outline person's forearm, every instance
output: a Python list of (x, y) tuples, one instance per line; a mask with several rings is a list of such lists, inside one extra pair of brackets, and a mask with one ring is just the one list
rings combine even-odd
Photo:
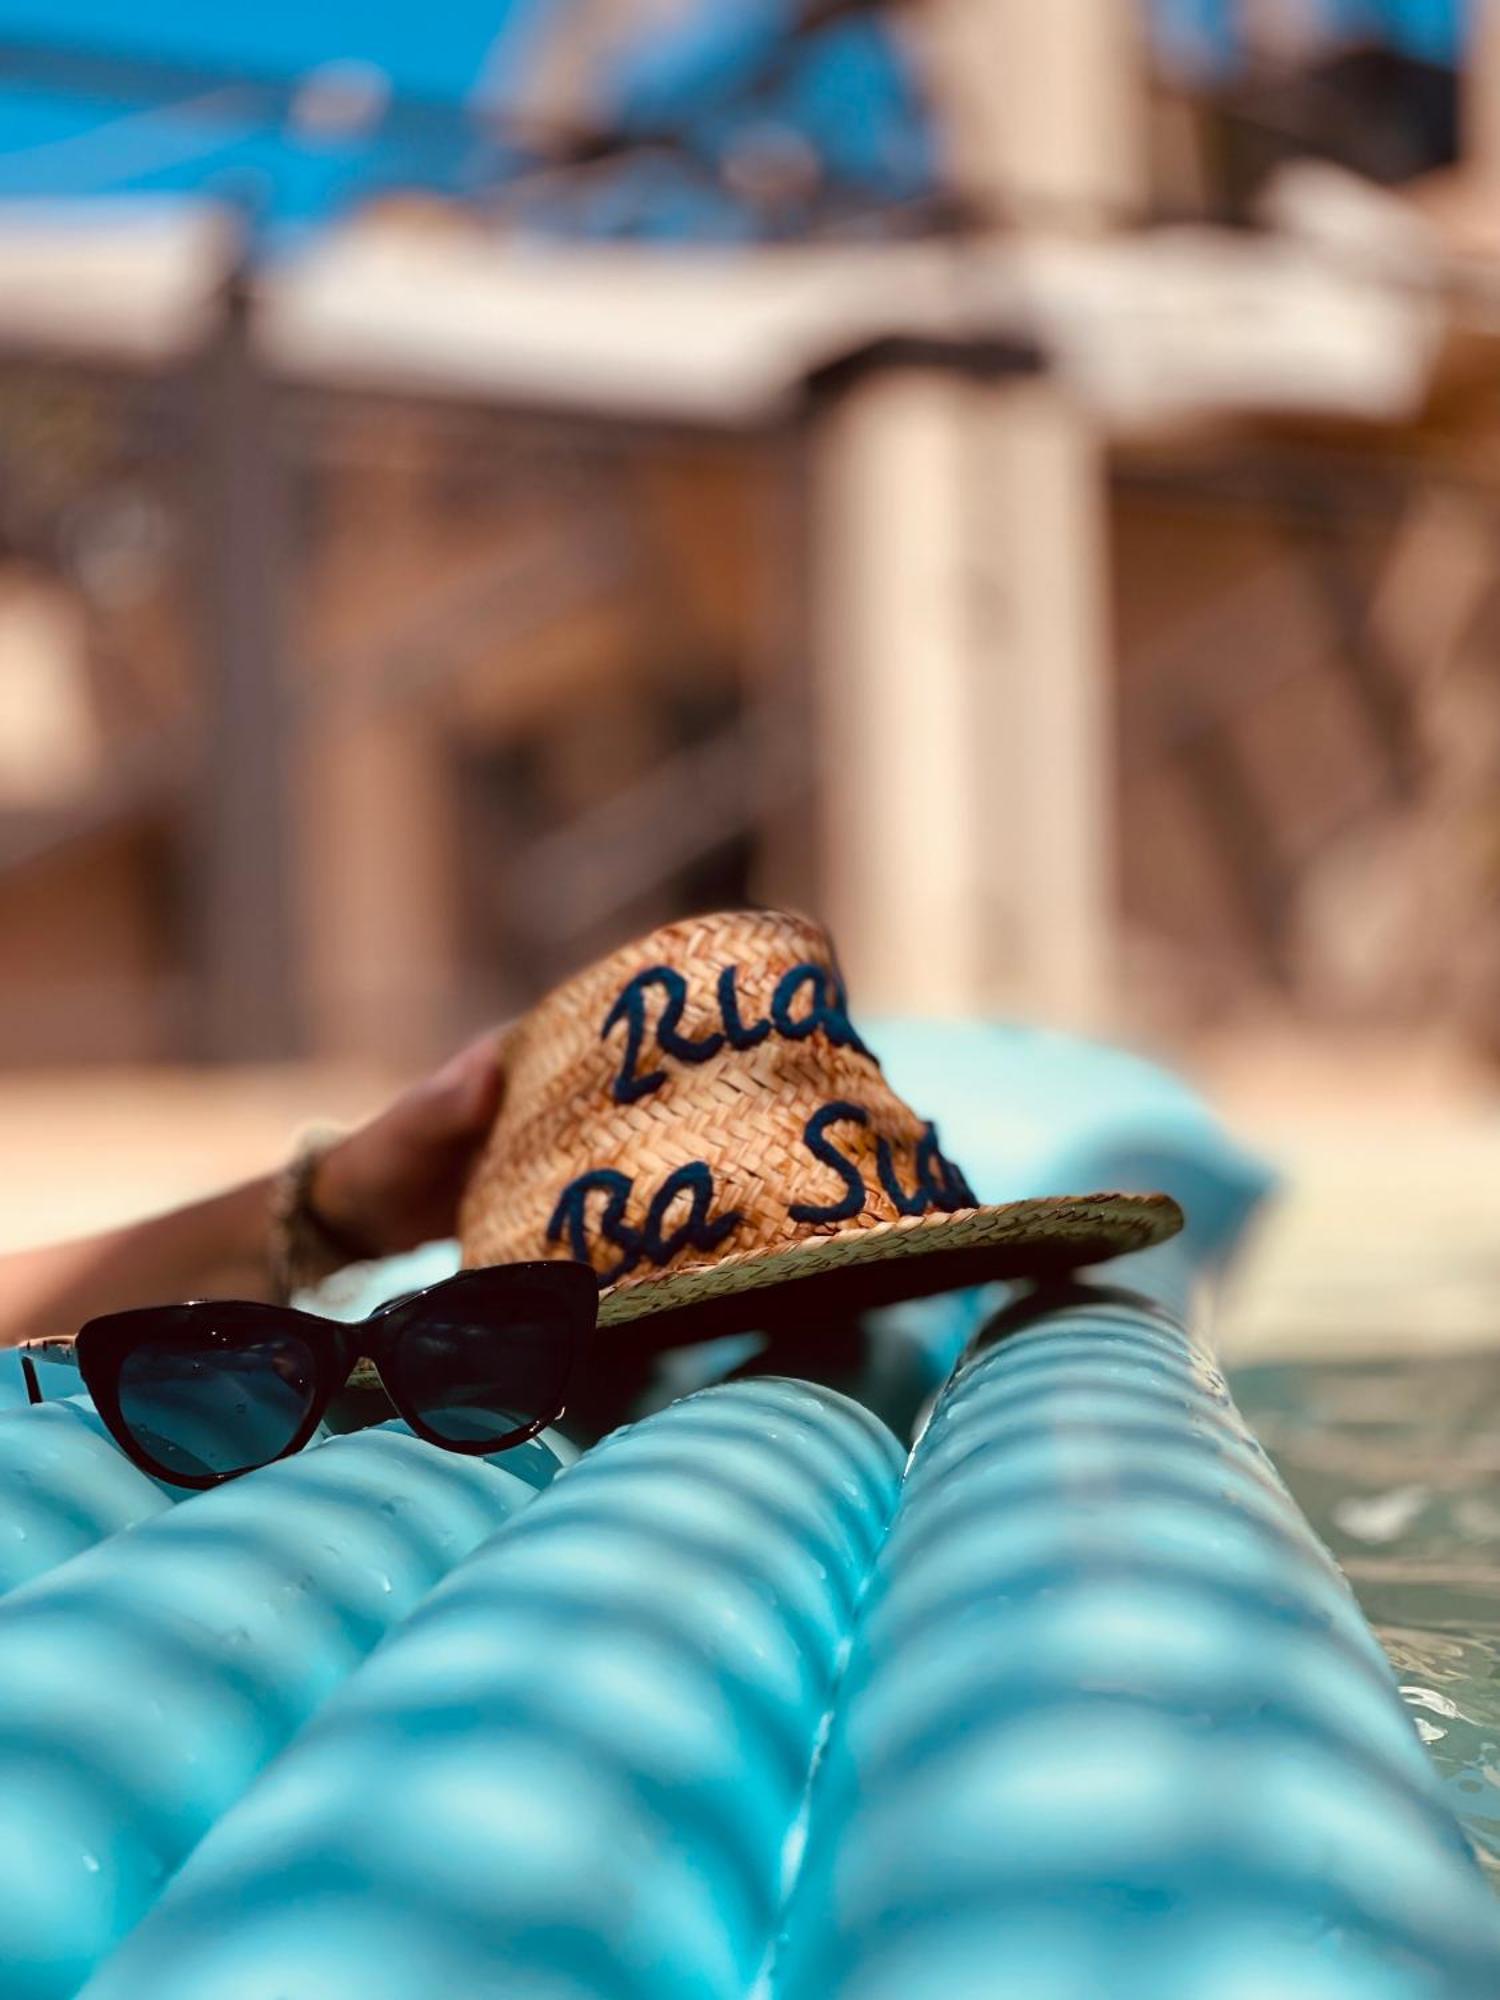
[[(318, 1156), (309, 1185), (290, 1192), (284, 1182), (275, 1202), (318, 1226), (311, 1259), (284, 1217), (276, 1227), (281, 1281), (296, 1284), (323, 1274), (315, 1266), (328, 1255), (373, 1259), (453, 1233), (462, 1188), (493, 1120), (501, 1089), (501, 1039), (492, 1031)], [(271, 1293), (272, 1205), (279, 1176), (267, 1176), (173, 1212), (81, 1240), (0, 1257), (0, 1348), (28, 1338), (71, 1337), (88, 1318), (129, 1308), (199, 1298), (267, 1298)]]
[(73, 1334), (84, 1321), (97, 1314), (194, 1297), (266, 1298), (269, 1294), (268, 1253), (271, 1181), (264, 1177), (178, 1210), (91, 1237), (0, 1257), (0, 1348), (30, 1338)]

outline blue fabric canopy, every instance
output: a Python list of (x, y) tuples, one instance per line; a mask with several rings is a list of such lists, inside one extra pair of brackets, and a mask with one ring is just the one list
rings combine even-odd
[(119, 58), (175, 62), (221, 72), (292, 80), (333, 59), (363, 61), (379, 67), (401, 93), (458, 102), (473, 89), (501, 23), (518, 10), (511, 0), (445, 0), (441, 7), (416, 6), (408, 0), (322, 0), (315, 9), (297, 0), (259, 0), (255, 7), (213, 8), (182, 0), (156, 0), (150, 8), (124, 9), (114, 0), (5, 0), (0, 7), (0, 36), (7, 42), (85, 50)]
[[(240, 199), (283, 236), (394, 190), (415, 189), (460, 196), (512, 185), (528, 160), (506, 141), (507, 118), (551, 95), (561, 74), (594, 129), (669, 143), (630, 151), (604, 170), (526, 191), (510, 205), (516, 226), (548, 234), (730, 240), (765, 231), (765, 218), (727, 164), (747, 156), (813, 182), (821, 196), (865, 214), (931, 194), (938, 183), (933, 125), (902, 43), (881, 9), (838, 14), (797, 35), (807, 0), (691, 0), (664, 17), (621, 1), (569, 6), (562, 0), (451, 0), (437, 9), (401, 0), (329, 0), (318, 8), (276, 0), (251, 8), (213, 9), (177, 0), (129, 11), (108, 0), (0, 0), (0, 198), (217, 193)], [(1331, 43), (1372, 36), (1429, 61), (1458, 60), (1471, 0), (1301, 0), (1313, 24)], [(1244, 50), (1238, 0), (1151, 0), (1159, 50), (1167, 68), (1198, 75), (1232, 71)], [(337, 72), (347, 90), (364, 92), (368, 114), (341, 125), (304, 117), (308, 85)]]
[[(671, 143), (626, 158), (564, 196), (555, 187), (520, 211), (522, 225), (564, 234), (734, 238), (755, 227), (748, 205), (718, 170), (737, 147), (768, 150), (865, 207), (914, 199), (934, 187), (933, 150), (915, 80), (895, 36), (878, 12), (836, 20), (794, 37), (803, 10), (791, 0), (697, 0), (664, 22), (626, 6), (564, 10), (556, 0), (456, 0), (440, 9), (339, 0), (315, 10), (281, 0), (250, 10), (206, 10), (170, 0), (133, 17), (103, 0), (5, 0), (0, 6), (0, 197), (224, 192), (240, 196), (280, 229), (320, 221), (389, 190), (414, 188), (460, 195), (506, 184), (527, 161), (506, 139), (508, 120), (531, 109), (548, 63), (576, 80), (584, 128)], [(320, 80), (364, 92), (371, 110), (348, 129), (320, 129), (299, 113)]]
[[(1408, 55), (1443, 65), (1457, 65), (1466, 41), (1472, 0), (1300, 0), (1300, 8), (1313, 32), (1333, 44), (1357, 40), (1380, 41)], [(1194, 74), (1233, 72), (1244, 52), (1244, 9), (1237, 0), (1152, 0), (1158, 42), (1167, 67)]]

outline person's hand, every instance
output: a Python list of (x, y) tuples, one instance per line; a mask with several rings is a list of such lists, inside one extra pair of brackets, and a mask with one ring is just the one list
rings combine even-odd
[(501, 1093), (501, 1034), (493, 1031), (467, 1047), (433, 1075), (407, 1089), (386, 1110), (336, 1143), (320, 1161), (311, 1190), (313, 1209), (336, 1232), (376, 1256), (408, 1250), (424, 1242), (453, 1234), (464, 1183), (496, 1117)]

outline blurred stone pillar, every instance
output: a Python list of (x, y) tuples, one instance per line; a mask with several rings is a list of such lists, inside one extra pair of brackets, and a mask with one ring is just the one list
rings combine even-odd
[(1463, 78), (1463, 151), (1468, 168), (1484, 186), (1500, 191), (1500, 0), (1473, 0)]
[(304, 775), (308, 857), (304, 885), (315, 1043), (320, 1053), (343, 1060), (412, 1066), (431, 1060), (460, 1029), (465, 1001), (457, 950), (459, 881), (453, 771), (441, 727), (425, 716), (361, 697), (358, 687), (315, 741)]
[(1098, 229), (1139, 215), (1147, 205), (1146, 35), (1141, 0), (932, 0), (914, 18), (937, 110), (950, 177), (965, 195), (972, 210), (992, 223), (1035, 229)]
[(818, 537), (815, 645), (819, 660), (827, 908), (862, 1009), (950, 1014), (1014, 1011), (1084, 1027), (1107, 1013), (1113, 993), (1114, 801), (1112, 678), (1106, 611), (1108, 548), (1101, 446), (1087, 421), (1045, 380), (981, 386), (936, 373), (876, 376), (835, 406), (823, 422), (815, 490)]
[(251, 282), (245, 253), (239, 247), (223, 284), (217, 321), (195, 369), (194, 558), (204, 710), (204, 744), (194, 799), (189, 871), (192, 950), (196, 980), (192, 1026), (195, 1051), (202, 1058), (227, 1061), (280, 1060), (300, 1052), (304, 1027), (293, 909), (296, 866), (289, 789), (295, 758), (295, 711), (287, 701), (282, 650), (287, 520), (285, 473), (276, 437), (277, 397), (256, 350)]
[(943, 374), (873, 376), (833, 405), (823, 420), (814, 474), (817, 556), (813, 616), (819, 690), (826, 907), (861, 1010), (961, 1013), (980, 1004), (983, 949), (978, 913), (981, 873), (980, 763), (972, 755), (974, 664), (965, 608), (962, 386)]
[(977, 760), (983, 868), (978, 905), (983, 929), (982, 1001), (990, 1008), (1026, 1013), (1072, 1029), (1098, 1026), (1114, 1012), (1117, 992), (1115, 950), (1117, 803), (1113, 652), (1109, 621), (1108, 491), (1104, 444), (1090, 420), (1050, 383), (1042, 380), (967, 393), (966, 442), (971, 461), (969, 523), (975, 689), (969, 753)]

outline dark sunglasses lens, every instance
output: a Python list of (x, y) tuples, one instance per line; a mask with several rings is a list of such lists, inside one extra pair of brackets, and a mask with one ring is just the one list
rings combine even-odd
[(282, 1454), (303, 1428), (316, 1392), (316, 1362), (310, 1344), (300, 1333), (269, 1328), (260, 1316), (252, 1325), (205, 1314), (132, 1346), (122, 1362), (117, 1386), (121, 1417), (141, 1450), (169, 1476), (226, 1475), (265, 1465)]
[(447, 1443), (473, 1447), (496, 1446), (519, 1431), (556, 1418), (562, 1408), (579, 1331), (577, 1306), (538, 1285), (508, 1287), (492, 1281), (446, 1287), (420, 1308), (396, 1340), (391, 1364), (400, 1394), (436, 1437)]

